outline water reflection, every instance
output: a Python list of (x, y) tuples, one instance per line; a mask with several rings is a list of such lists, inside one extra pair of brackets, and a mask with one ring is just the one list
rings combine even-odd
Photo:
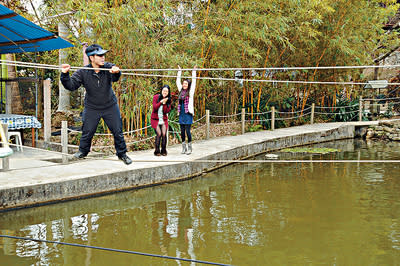
[[(400, 201), (398, 193), (400, 189), (399, 168), (398, 164), (326, 163), (294, 163), (280, 164), (271, 162), (267, 164), (246, 164), (230, 166), (193, 180), (97, 198), (4, 213), (0, 214), (0, 229), (2, 234), (22, 236), (144, 252), (183, 258), (204, 260), (241, 265), (278, 264), (371, 264), (394, 265), (400, 260)], [(7, 264), (38, 265), (106, 265), (119, 264), (184, 265), (189, 263), (50, 244), (0, 238), (0, 262)], [(351, 140), (338, 143), (326, 143), (318, 145), (324, 147), (339, 147), (342, 152), (323, 156), (311, 155), (280, 155), (290, 159), (400, 159), (399, 144), (355, 142)]]

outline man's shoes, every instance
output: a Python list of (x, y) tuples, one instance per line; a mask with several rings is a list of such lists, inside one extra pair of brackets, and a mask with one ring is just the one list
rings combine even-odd
[(80, 151), (79, 151), (77, 152), (73, 155), (76, 159), (82, 159), (86, 157), (88, 155)]
[(124, 155), (118, 156), (119, 159), (123, 161), (126, 165), (128, 165), (132, 163), (132, 161), (126, 154), (122, 154)]

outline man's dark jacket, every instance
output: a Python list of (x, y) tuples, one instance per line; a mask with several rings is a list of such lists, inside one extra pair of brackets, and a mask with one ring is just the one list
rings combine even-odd
[[(72, 91), (77, 90), (82, 84), (86, 90), (85, 103), (85, 107), (96, 109), (104, 109), (110, 107), (114, 104), (117, 104), (117, 99), (114, 92), (112, 88), (112, 82), (118, 81), (121, 75), (121, 72), (116, 73), (112, 74), (108, 71), (101, 70), (98, 74), (93, 70), (83, 69), (79, 69), (70, 77), (69, 73), (62, 73), (60, 78), (63, 85), (65, 89)], [(110, 69), (114, 64), (106, 62), (102, 68)], [(92, 65), (90, 64), (84, 67), (92, 67)]]

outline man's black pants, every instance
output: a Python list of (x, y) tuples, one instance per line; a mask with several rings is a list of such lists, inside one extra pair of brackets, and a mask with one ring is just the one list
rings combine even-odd
[(88, 108), (84, 108), (82, 120), (83, 120), (82, 136), (80, 142), (79, 150), (85, 154), (89, 153), (91, 146), (91, 142), (93, 137), (95, 133), (99, 122), (101, 118), (102, 118), (112, 133), (114, 137), (114, 143), (117, 155), (117, 156), (121, 156), (127, 152), (126, 144), (124, 138), (122, 130), (122, 121), (118, 105), (114, 103), (114, 105), (106, 109), (100, 109), (100, 110)]

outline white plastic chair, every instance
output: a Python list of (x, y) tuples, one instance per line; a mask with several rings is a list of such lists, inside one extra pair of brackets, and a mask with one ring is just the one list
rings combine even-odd
[(8, 134), (8, 140), (10, 140), (11, 136), (15, 136), (15, 142), (17, 143), (15, 143), (17, 148), (17, 152), (19, 150), (23, 151), (23, 147), (21, 137), (21, 133), (18, 131), (9, 131)]

